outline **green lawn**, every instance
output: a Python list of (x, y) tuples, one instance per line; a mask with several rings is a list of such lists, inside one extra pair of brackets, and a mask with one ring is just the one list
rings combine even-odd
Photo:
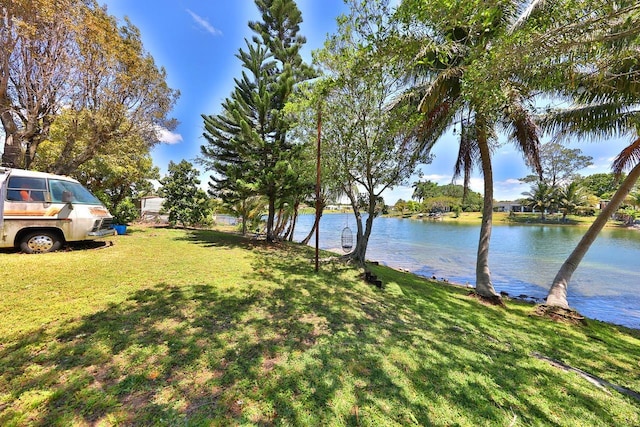
[(532, 425), (603, 426), (640, 426), (640, 402), (611, 389), (600, 389), (573, 372), (566, 372), (533, 356), (538, 352), (621, 386), (640, 392), (640, 333), (590, 320), (585, 326), (571, 326), (532, 316), (533, 306), (509, 301), (506, 308), (486, 306), (468, 295), (468, 290), (439, 284), (382, 267), (373, 267), (387, 286), (383, 292), (359, 280), (359, 270), (337, 263), (324, 263), (319, 274), (313, 273), (312, 250), (294, 245), (270, 246), (225, 233), (132, 227), (128, 235), (112, 237), (113, 246), (97, 250), (76, 250), (37, 256), (0, 251), (0, 426), (219, 425), (347, 425), (380, 426), (389, 425), (528, 426)]
[[(568, 215), (565, 222), (561, 222), (561, 214), (549, 214), (543, 222), (540, 213), (516, 213), (512, 216), (507, 212), (493, 212), (493, 224), (538, 224), (568, 226), (578, 226), (589, 227), (594, 221), (597, 215), (589, 216)], [(482, 218), (482, 212), (463, 212), (458, 216), (452, 212), (441, 215), (438, 219), (445, 222), (451, 222), (461, 224), (476, 224), (480, 226)], [(627, 227), (623, 222), (614, 220), (609, 220), (605, 226), (608, 227)], [(410, 218), (427, 221), (433, 220), (423, 214), (422, 218), (416, 214), (406, 215)], [(392, 212), (391, 217), (403, 217)]]

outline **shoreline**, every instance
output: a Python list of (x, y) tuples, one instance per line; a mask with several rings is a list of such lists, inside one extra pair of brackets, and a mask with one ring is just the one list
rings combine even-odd
[[(438, 279), (436, 276), (427, 276), (419, 274), (403, 268), (395, 267), (389, 265), (382, 261), (367, 259), (366, 264), (373, 266), (381, 266), (402, 274), (409, 274), (421, 279), (427, 280), (436, 285), (454, 287), (469, 290), (475, 290), (475, 286), (473, 286), (468, 282), (464, 284), (453, 281), (443, 277)], [(505, 291), (498, 291), (500, 297), (507, 300), (526, 304), (532, 307), (539, 306), (544, 306), (545, 298), (537, 297), (524, 294), (517, 295), (512, 295)], [(640, 327), (635, 327), (621, 324), (610, 321), (597, 319), (584, 314), (571, 306), (570, 309), (586, 319), (607, 324), (612, 326), (624, 328), (635, 331), (640, 331)], [(331, 253), (330, 257), (325, 257), (321, 260), (327, 261), (339, 259), (344, 254), (340, 248), (321, 249), (327, 253)]]
[[(493, 225), (521, 225), (525, 226), (530, 225), (567, 226), (585, 227), (589, 227), (595, 220), (597, 216), (579, 216), (569, 215), (566, 222), (561, 222), (561, 218), (555, 214), (550, 215), (544, 220), (540, 220), (540, 213), (517, 213), (512, 218), (508, 212), (493, 212)], [(434, 217), (429, 217), (428, 214), (417, 214), (405, 215), (391, 214), (383, 215), (382, 217), (402, 219), (407, 219), (419, 221), (428, 221), (432, 222), (439, 221), (446, 223), (475, 224), (481, 225), (482, 216), (480, 212), (462, 212), (459, 217), (455, 217), (453, 213), (447, 213)], [(614, 228), (640, 230), (640, 224), (635, 224), (629, 225), (620, 221), (609, 219), (605, 225), (605, 228)]]

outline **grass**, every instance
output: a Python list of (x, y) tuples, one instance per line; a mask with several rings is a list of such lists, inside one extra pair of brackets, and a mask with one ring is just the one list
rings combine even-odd
[[(582, 226), (587, 227), (591, 225), (597, 216), (588, 216), (568, 215), (565, 222), (561, 222), (561, 214), (548, 214), (543, 222), (540, 213), (516, 213), (512, 216), (507, 212), (493, 212), (493, 224), (535, 224), (567, 226)], [(482, 212), (461, 212), (458, 217), (453, 213), (447, 213), (442, 215), (439, 220), (452, 223), (480, 225), (482, 218)], [(610, 219), (604, 227), (628, 227), (623, 222)], [(433, 220), (426, 216), (420, 217), (416, 214), (408, 216), (408, 218), (419, 219), (427, 221)]]
[(640, 333), (592, 320), (584, 326), (570, 326), (531, 316), (533, 306), (509, 301), (506, 309), (484, 305), (469, 296), (466, 289), (443, 285), (380, 266), (371, 266), (387, 286), (383, 292), (359, 280), (359, 270), (337, 263), (322, 263), (320, 274), (313, 273), (312, 250), (294, 245), (271, 246), (226, 233), (133, 227), (128, 235), (115, 237), (113, 247), (38, 255), (0, 252), (0, 426), (139, 425), (297, 425), (365, 426), (398, 425), (519, 426), (540, 425), (582, 426), (640, 425), (640, 402), (612, 390), (600, 389), (574, 373), (565, 372), (534, 357), (534, 352), (559, 360), (621, 386), (640, 391)]

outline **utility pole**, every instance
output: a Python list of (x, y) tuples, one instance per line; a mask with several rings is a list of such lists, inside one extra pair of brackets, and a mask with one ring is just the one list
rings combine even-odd
[(320, 165), (321, 147), (321, 132), (322, 116), (320, 102), (318, 105), (317, 128), (317, 141), (316, 178), (316, 220), (315, 251), (315, 272), (319, 272), (319, 240), (320, 218), (321, 203), (320, 198), (320, 189), (321, 169)]

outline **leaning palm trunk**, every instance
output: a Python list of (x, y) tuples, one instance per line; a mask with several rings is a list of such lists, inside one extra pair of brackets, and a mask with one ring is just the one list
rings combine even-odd
[(492, 227), (493, 199), (493, 179), (489, 148), (486, 139), (479, 140), (478, 144), (480, 152), (484, 181), (484, 188), (483, 211), (477, 255), (476, 272), (476, 291), (480, 296), (491, 298), (498, 296), (492, 284), (490, 271), (488, 263), (489, 249)]
[(567, 299), (567, 290), (568, 284), (574, 272), (592, 244), (612, 214), (616, 211), (627, 196), (640, 176), (640, 163), (638, 163), (624, 180), (610, 201), (601, 212), (582, 238), (576, 247), (563, 264), (555, 277), (546, 299), (546, 304), (552, 306), (557, 306), (568, 309), (569, 305)]
[(308, 245), (315, 232), (316, 229), (319, 225), (320, 220), (322, 216), (322, 211), (320, 211), (315, 217), (315, 219), (312, 227), (308, 234), (300, 243), (303, 245)]

